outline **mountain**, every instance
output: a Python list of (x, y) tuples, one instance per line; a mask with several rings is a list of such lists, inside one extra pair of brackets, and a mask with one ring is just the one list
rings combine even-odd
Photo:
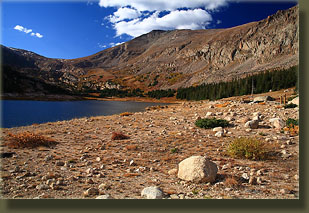
[[(102, 51), (90, 56), (71, 60), (47, 58), (29, 51), (2, 46), (4, 92), (36, 92), (49, 93), (49, 87), (58, 92), (65, 91), (71, 92), (92, 90), (108, 88), (140, 88), (144, 90), (162, 89), (186, 87), (206, 83), (222, 81), (228, 81), (234, 78), (240, 78), (247, 75), (267, 70), (273, 70), (292, 67), (298, 64), (298, 34), (299, 30), (298, 17), (298, 5), (284, 11), (279, 11), (263, 20), (227, 29), (185, 30), (177, 30), (167, 31), (155, 30), (120, 45)], [(14, 91), (14, 86), (7, 83), (17, 72), (16, 85), (20, 91)], [(17, 81), (21, 78), (28, 78), (28, 84), (23, 86), (23, 81)]]

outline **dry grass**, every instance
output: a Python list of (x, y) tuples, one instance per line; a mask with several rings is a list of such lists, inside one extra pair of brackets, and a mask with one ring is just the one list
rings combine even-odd
[(226, 187), (235, 188), (239, 186), (239, 181), (234, 177), (227, 177), (224, 182), (224, 184)]
[(122, 134), (124, 133), (118, 132), (113, 132), (112, 134), (112, 138), (110, 139), (115, 140), (120, 140), (129, 139), (130, 137), (126, 135)]
[(54, 140), (41, 135), (29, 132), (24, 132), (22, 133), (16, 134), (8, 133), (7, 137), (6, 135), (6, 140), (5, 145), (6, 145), (11, 148), (34, 148), (43, 146), (46, 147), (50, 147), (54, 146), (59, 142), (54, 141)]
[(128, 151), (130, 150), (134, 151), (138, 149), (137, 145), (127, 145), (126, 148)]

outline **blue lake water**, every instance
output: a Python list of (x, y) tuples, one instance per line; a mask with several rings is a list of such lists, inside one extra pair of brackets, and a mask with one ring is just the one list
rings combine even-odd
[(69, 120), (74, 118), (78, 118), (94, 116), (118, 114), (124, 112), (134, 112), (143, 111), (146, 107), (150, 106), (161, 105), (167, 105), (160, 103), (139, 102), (125, 101), (127, 102), (118, 101), (99, 101), (95, 100), (81, 101), (44, 101), (10, 100), (2, 100), (1, 103), (2, 106), (1, 115), (2, 118), (1, 127), (7, 128), (30, 125), (35, 123), (39, 124), (40, 123), (52, 122), (64, 120)]

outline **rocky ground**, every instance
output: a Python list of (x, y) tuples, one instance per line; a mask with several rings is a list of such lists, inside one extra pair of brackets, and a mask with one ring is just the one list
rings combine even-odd
[[(299, 197), (299, 135), (292, 135), (275, 127), (269, 120), (273, 118), (280, 118), (284, 120), (288, 118), (298, 118), (299, 108), (284, 109), (277, 101), (268, 101), (264, 104), (242, 102), (240, 97), (214, 101), (184, 102), (126, 116), (117, 115), (93, 117), (7, 129), (2, 129), (2, 142), (8, 133), (16, 134), (27, 131), (39, 134), (53, 139), (59, 143), (53, 148), (21, 148), (17, 149), (9, 148), (2, 143), (1, 148), (1, 153), (14, 152), (12, 156), (6, 157), (2, 154), (1, 177), (1, 190), (3, 198), (96, 198), (137, 199), (142, 198), (141, 193), (145, 194), (145, 188), (151, 186), (160, 187), (162, 198), (181, 199), (237, 199), (294, 199)], [(205, 156), (217, 165), (218, 171), (215, 181), (211, 183), (195, 183), (182, 180), (177, 177), (178, 163), (191, 156)], [(273, 154), (269, 159), (257, 161), (232, 158), (226, 154), (227, 145), (234, 139), (240, 136), (255, 137), (266, 142), (271, 149)], [(206, 115), (229, 120), (232, 126), (224, 128), (223, 134), (218, 134), (212, 129), (203, 129), (196, 127), (194, 122), (200, 117), (205, 119)], [(257, 129), (252, 129), (244, 124), (258, 115), (261, 120)], [(111, 140), (112, 132), (122, 132), (131, 138), (123, 140)]]

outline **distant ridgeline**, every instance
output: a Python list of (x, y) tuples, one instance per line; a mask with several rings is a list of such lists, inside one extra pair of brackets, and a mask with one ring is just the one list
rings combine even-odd
[(253, 88), (253, 93), (257, 94), (260, 93), (269, 92), (269, 90), (275, 91), (277, 90), (289, 88), (296, 86), (296, 91), (298, 91), (298, 66), (295, 66), (285, 70), (272, 71), (268, 71), (253, 75), (240, 79), (235, 79), (231, 81), (227, 82), (204, 84), (198, 86), (194, 86), (186, 88), (179, 88), (177, 92), (176, 99), (197, 100), (206, 100), (204, 99), (214, 100), (228, 97), (237, 96), (247, 95), (252, 93), (252, 86)]

